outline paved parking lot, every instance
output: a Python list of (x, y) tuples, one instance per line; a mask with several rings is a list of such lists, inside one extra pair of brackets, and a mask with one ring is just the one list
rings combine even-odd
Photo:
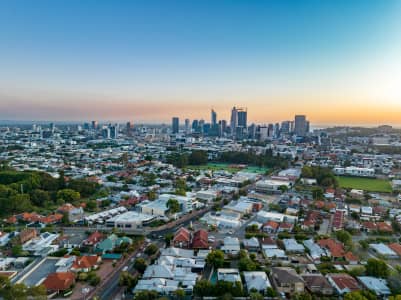
[(34, 267), (30, 273), (25, 277), (23, 278), (22, 282), (29, 287), (37, 285), (37, 284), (47, 277), (47, 275), (56, 271), (57, 269), (56, 263), (58, 262), (59, 258), (50, 258), (48, 257), (38, 263), (38, 266)]

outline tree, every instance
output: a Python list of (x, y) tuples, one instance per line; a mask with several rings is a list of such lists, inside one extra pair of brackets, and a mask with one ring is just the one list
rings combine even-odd
[(224, 253), (220, 250), (213, 250), (207, 255), (206, 260), (206, 262), (214, 267), (215, 269), (220, 268), (224, 265)]
[(58, 183), (58, 189), (64, 189), (66, 186), (65, 181), (65, 177), (64, 170), (60, 170), (59, 172)]
[(369, 276), (373, 276), (382, 278), (386, 278), (390, 275), (389, 269), (386, 263), (383, 260), (371, 258), (367, 260), (366, 269), (366, 274)]
[(336, 238), (345, 245), (348, 246), (352, 245), (352, 237), (350, 233), (346, 231), (342, 230), (340, 230), (336, 232)]
[(287, 192), (288, 190), (288, 186), (286, 185), (281, 185), (280, 187), (279, 185), (279, 190), (283, 193)]
[(150, 256), (156, 254), (158, 252), (158, 248), (155, 244), (151, 244), (145, 249), (144, 253)]
[(153, 300), (157, 299), (158, 295), (158, 292), (153, 290), (143, 290), (145, 291), (141, 291), (135, 294), (134, 299), (135, 300)]
[(178, 168), (183, 168), (187, 166), (188, 164), (188, 155), (185, 153), (174, 152), (169, 155), (166, 158), (167, 163), (171, 164)]
[(180, 212), (181, 210), (179, 202), (175, 199), (170, 198), (167, 203), (167, 207), (168, 207), (170, 213), (172, 214)]
[(208, 157), (207, 152), (199, 150), (193, 150), (189, 156), (188, 161), (190, 165), (203, 165), (207, 163), (208, 159)]
[(214, 294), (213, 289), (213, 287), (210, 281), (202, 279), (203, 280), (198, 280), (195, 285), (193, 291), (194, 295), (201, 297), (210, 296)]
[(57, 192), (57, 197), (58, 201), (61, 200), (65, 203), (73, 203), (71, 204), (78, 202), (78, 201), (80, 198), (80, 193), (75, 191), (71, 189), (64, 189)]
[(304, 292), (302, 293), (298, 293), (294, 295), (294, 300), (312, 300), (312, 296), (308, 293)]
[(129, 289), (131, 289), (135, 287), (137, 283), (138, 279), (139, 278), (135, 277), (129, 273), (127, 272), (123, 272), (120, 274), (119, 283), (120, 285), (125, 286)]
[(277, 295), (276, 289), (275, 291), (272, 287), (268, 287), (266, 290), (266, 296), (271, 297), (276, 297)]
[(156, 200), (157, 196), (156, 192), (154, 190), (150, 190), (147, 194), (148, 199), (151, 201), (152, 201)]
[(356, 291), (349, 293), (345, 294), (344, 299), (345, 300), (376, 300), (377, 298), (375, 294), (368, 290), (365, 290), (361, 291)]
[(178, 290), (174, 291), (175, 298), (178, 299), (183, 299), (185, 296), (185, 291), (182, 289), (176, 289)]
[(34, 189), (30, 194), (30, 199), (33, 205), (40, 207), (44, 207), (51, 201), (50, 197), (49, 192), (39, 189)]
[(238, 263), (238, 267), (241, 272), (244, 271), (254, 271), (258, 268), (257, 267), (254, 261), (253, 261), (247, 256), (245, 256), (240, 259)]
[(251, 292), (249, 296), (250, 296), (250, 300), (262, 300), (264, 299), (263, 295), (256, 291), (257, 292), (253, 291), (255, 292)]
[(165, 242), (167, 246), (170, 246), (170, 243), (174, 236), (173, 233), (166, 233), (165, 236)]
[(143, 274), (146, 269), (147, 265), (145, 260), (142, 258), (137, 258), (134, 263), (134, 267), (139, 273)]
[(23, 254), (22, 246), (19, 244), (17, 244), (13, 246), (11, 250), (12, 250), (12, 255), (15, 257), (21, 256), (22, 252)]

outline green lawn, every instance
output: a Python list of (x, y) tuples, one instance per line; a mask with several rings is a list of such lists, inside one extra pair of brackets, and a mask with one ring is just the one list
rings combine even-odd
[(220, 163), (208, 163), (207, 165), (193, 166), (188, 166), (189, 169), (200, 170), (210, 170), (214, 171), (223, 170), (227, 171), (231, 173), (235, 173), (242, 170), (242, 171), (254, 173), (265, 173), (268, 169), (264, 168), (260, 168), (255, 166), (247, 166), (247, 167), (243, 169), (235, 167), (230, 166), (230, 164)]
[(380, 179), (364, 178), (356, 177), (339, 176), (337, 179), (341, 188), (350, 188), (364, 190), (370, 192), (377, 192), (390, 193), (392, 192), (392, 188), (390, 182), (385, 180)]

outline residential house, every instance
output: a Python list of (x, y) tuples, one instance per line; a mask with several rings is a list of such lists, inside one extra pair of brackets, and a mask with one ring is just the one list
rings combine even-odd
[(328, 296), (333, 294), (333, 288), (328, 281), (323, 275), (319, 274), (303, 274), (300, 276), (304, 279), (306, 289), (310, 292), (314, 294), (323, 295)]
[(234, 283), (239, 282), (241, 282), (241, 278), (238, 269), (230, 268), (219, 268), (217, 271), (217, 279), (220, 281), (225, 281)]
[(336, 294), (341, 295), (355, 291), (361, 290), (360, 289), (360, 287), (356, 279), (349, 275), (345, 273), (336, 273), (334, 274), (327, 274), (326, 277), (336, 293)]
[(272, 281), (277, 291), (281, 293), (290, 294), (300, 293), (304, 292), (305, 285), (303, 280), (301, 276), (297, 274), (295, 270), (289, 267), (273, 267), (271, 270), (271, 275)]
[(76, 272), (88, 272), (92, 270), (94, 270), (98, 268), (102, 260), (100, 256), (94, 255), (90, 255), (88, 256), (84, 256), (76, 257), (75, 261), (71, 267), (71, 271)]
[(188, 248), (190, 244), (191, 236), (189, 230), (184, 227), (181, 227), (175, 234), (172, 241), (174, 247), (184, 248)]
[(27, 242), (32, 239), (37, 237), (37, 233), (36, 229), (32, 228), (28, 228), (21, 230), (21, 231), (18, 236), (18, 240), (20, 244), (23, 244)]
[(42, 283), (45, 287), (49, 294), (50, 293), (57, 293), (65, 291), (71, 288), (75, 283), (75, 277), (74, 273), (70, 272), (60, 272), (56, 273), (50, 273)]
[(209, 248), (208, 237), (208, 233), (206, 230), (200, 229), (193, 234), (192, 243), (192, 248), (195, 249), (207, 249)]
[(119, 246), (123, 243), (133, 244), (132, 243), (132, 239), (131, 239), (127, 237), (122, 237), (120, 238), (114, 234), (112, 234), (95, 246), (95, 253), (101, 253), (103, 254), (107, 252), (111, 252), (115, 247)]
[(92, 247), (96, 245), (98, 243), (103, 240), (104, 237), (102, 233), (98, 231), (96, 231), (89, 235), (89, 237), (85, 240), (83, 241), (83, 245)]
[(391, 291), (386, 280), (385, 279), (368, 276), (357, 276), (358, 279), (365, 288), (370, 290), (375, 293), (378, 297), (385, 299), (390, 295), (391, 295)]
[(222, 251), (227, 254), (235, 255), (239, 253), (240, 249), (240, 242), (238, 238), (236, 237), (232, 237), (226, 236), (223, 241), (224, 244), (221, 248)]
[(246, 285), (248, 292), (252, 291), (250, 290), (255, 290), (259, 291), (263, 293), (265, 292), (267, 288), (271, 287), (271, 284), (267, 276), (266, 272), (262, 271), (244, 271), (243, 274)]

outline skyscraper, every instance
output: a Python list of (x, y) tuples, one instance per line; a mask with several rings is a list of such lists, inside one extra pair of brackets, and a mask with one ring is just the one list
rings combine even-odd
[(245, 108), (240, 108), (238, 109), (237, 110), (237, 127), (246, 128), (247, 128), (247, 109)]
[(212, 108), (211, 113), (211, 126), (214, 127), (217, 125), (217, 114)]
[(190, 121), (187, 117), (187, 119), (185, 119), (185, 132), (186, 134), (190, 134), (191, 132), (191, 128)]
[(233, 107), (231, 111), (230, 126), (231, 133), (233, 136), (235, 135), (238, 122), (238, 115), (236, 107)]
[(173, 117), (172, 120), (172, 133), (175, 134), (179, 132), (179, 118), (177, 117)]
[(92, 128), (93, 130), (97, 130), (98, 126), (98, 122), (95, 120), (94, 120), (90, 123), (92, 124)]
[(309, 125), (305, 115), (297, 115), (295, 116), (294, 125), (294, 132), (296, 135), (302, 137), (307, 135), (309, 129)]
[(281, 124), (281, 134), (288, 135), (290, 133), (291, 129), (291, 121), (283, 121)]
[(133, 126), (131, 122), (127, 122), (126, 125), (126, 132), (127, 136), (131, 136), (133, 131)]

